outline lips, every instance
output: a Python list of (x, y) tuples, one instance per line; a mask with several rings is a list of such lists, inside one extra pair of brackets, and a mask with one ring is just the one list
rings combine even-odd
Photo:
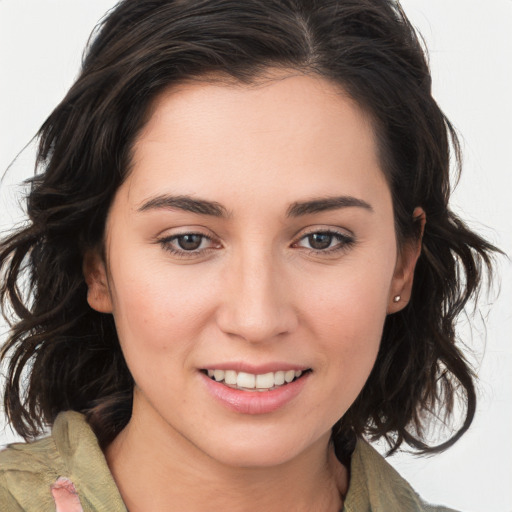
[[(307, 384), (312, 373), (311, 369), (284, 368), (274, 371), (269, 371), (269, 366), (252, 370), (255, 372), (235, 370), (227, 367), (204, 369), (199, 372), (206, 390), (218, 403), (239, 414), (258, 415), (272, 413), (281, 409), (297, 399)], [(242, 370), (249, 370), (246, 366)], [(229, 382), (237, 382), (230, 385)], [(279, 384), (284, 379), (284, 383)]]

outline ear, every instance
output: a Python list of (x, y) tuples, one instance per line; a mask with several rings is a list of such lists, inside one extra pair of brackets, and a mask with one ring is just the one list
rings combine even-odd
[(388, 299), (388, 314), (395, 313), (401, 310), (407, 305), (410, 300), (413, 283), (415, 267), (421, 252), (422, 242), (422, 238), (426, 221), (426, 216), (423, 208), (417, 207), (413, 213), (414, 221), (420, 223), (420, 232), (418, 237), (412, 240), (406, 241), (400, 251), (397, 261), (390, 290), (390, 295)]
[(106, 269), (103, 259), (97, 250), (90, 250), (85, 253), (83, 261), (83, 272), (88, 289), (87, 300), (90, 307), (99, 312), (104, 313), (112, 313), (113, 309)]

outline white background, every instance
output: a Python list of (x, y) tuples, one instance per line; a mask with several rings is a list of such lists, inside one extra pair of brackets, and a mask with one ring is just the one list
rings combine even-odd
[[(436, 100), (464, 137), (465, 171), (454, 196), (455, 209), (477, 230), (501, 247), (508, 255), (512, 254), (512, 47), (512, 0), (403, 0), (403, 7), (415, 26), (420, 29), (429, 47)], [(478, 363), (480, 403), (476, 420), (469, 433), (454, 447), (444, 454), (429, 458), (417, 458), (400, 454), (390, 460), (427, 500), (448, 505), (467, 512), (512, 512), (512, 264), (502, 257), (499, 267), (501, 294), (484, 301), (483, 319), (474, 330), (470, 344), (477, 353), (470, 358)], [(30, 140), (52, 109), (61, 99), (77, 74), (82, 50), (90, 31), (106, 10), (115, 3), (111, 0), (0, 0), (0, 175)], [(14, 185), (30, 175), (33, 167), (33, 147), (28, 147), (6, 174), (0, 192), (0, 226), (5, 229), (19, 217), (16, 211), (17, 196)], [(0, 444), (15, 439), (9, 430), (3, 431), (0, 416)], [(0, 333), (7, 329), (0, 323)]]

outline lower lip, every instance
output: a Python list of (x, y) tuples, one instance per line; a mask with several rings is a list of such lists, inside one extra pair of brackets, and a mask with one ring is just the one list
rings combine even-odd
[(273, 390), (265, 391), (245, 391), (231, 388), (221, 383), (214, 380), (202, 373), (201, 374), (208, 390), (212, 396), (229, 409), (242, 414), (257, 415), (271, 413), (283, 407), (294, 399), (302, 390), (310, 375), (309, 371), (296, 380), (290, 383)]

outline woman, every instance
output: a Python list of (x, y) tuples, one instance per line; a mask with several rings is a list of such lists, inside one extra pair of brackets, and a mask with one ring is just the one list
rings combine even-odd
[[(420, 510), (442, 510), (427, 506), (361, 438), (386, 438), (393, 452), (404, 443), (425, 454), (440, 451), (454, 444), (470, 426), (476, 404), (472, 373), (455, 343), (454, 322), (469, 298), (476, 292), (493, 247), (471, 231), (448, 209), (450, 140), (457, 157), (457, 138), (431, 96), (429, 71), (415, 33), (398, 6), (380, 1), (245, 1), (130, 1), (121, 2), (108, 16), (90, 48), (79, 79), (42, 128), (39, 161), (43, 171), (34, 178), (28, 202), (30, 225), (2, 242), (3, 300), (18, 316), (4, 353), (10, 357), (5, 405), (13, 426), (28, 440), (38, 436), (46, 424), (53, 425), (52, 437), (2, 452), (0, 500), (13, 510), (45, 510), (68, 501), (79, 510), (201, 510), (221, 505), (232, 510)], [(466, 401), (462, 425), (452, 438), (431, 447), (421, 434), (433, 415), (450, 416), (457, 391)], [(26, 258), (33, 297), (24, 297), (19, 288)], [(26, 397), (21, 386), (24, 371), (30, 374)]]

